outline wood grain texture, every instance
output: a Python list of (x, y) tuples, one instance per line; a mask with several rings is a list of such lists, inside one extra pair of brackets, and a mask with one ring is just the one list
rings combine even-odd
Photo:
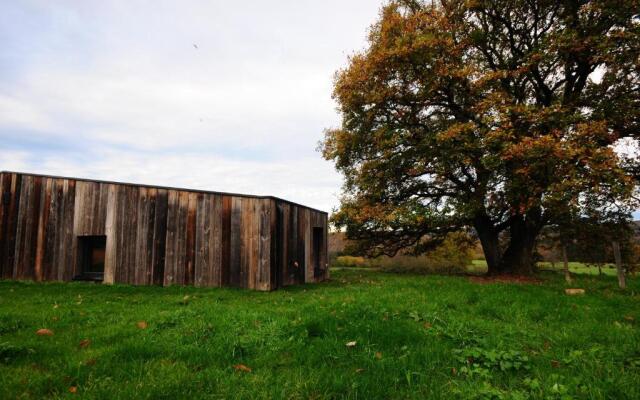
[[(78, 240), (84, 236), (104, 236), (106, 240), (104, 283), (216, 286), (230, 286), (261, 290), (271, 290), (288, 285), (319, 281), (328, 278), (326, 247), (327, 214), (278, 199), (183, 190), (166, 188), (2, 172), (0, 176), (0, 278), (68, 281), (81, 273), (78, 263)], [(313, 240), (321, 228), (324, 236), (319, 256)]]

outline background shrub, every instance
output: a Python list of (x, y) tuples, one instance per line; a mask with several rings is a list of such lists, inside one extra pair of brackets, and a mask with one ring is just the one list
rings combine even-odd
[(383, 256), (375, 258), (368, 258), (345, 255), (336, 256), (331, 266), (346, 268), (352, 267), (369, 268), (376, 268), (387, 272), (429, 274), (437, 273), (444, 274), (451, 274), (464, 273), (467, 266), (471, 264), (474, 256), (473, 243), (465, 233), (453, 233), (448, 235), (444, 242), (433, 250), (423, 255), (400, 254), (393, 257)]

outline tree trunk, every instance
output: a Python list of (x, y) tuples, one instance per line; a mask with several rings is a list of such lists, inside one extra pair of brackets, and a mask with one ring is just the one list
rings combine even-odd
[(535, 247), (535, 241), (539, 231), (539, 227), (522, 216), (514, 217), (510, 225), (510, 240), (509, 245), (503, 254), (500, 250), (499, 237), (499, 232), (491, 223), (489, 218), (485, 216), (481, 216), (475, 219), (474, 224), (480, 240), (488, 267), (487, 274), (493, 276), (502, 274), (525, 275), (529, 275), (533, 274), (534, 268), (534, 259), (533, 254)]
[(620, 289), (626, 289), (626, 281), (623, 267), (622, 266), (620, 247), (618, 242), (614, 241), (612, 244), (614, 255), (616, 266), (619, 285)]
[(535, 242), (539, 229), (534, 225), (526, 221), (521, 216), (513, 220), (510, 226), (510, 240), (509, 245), (501, 258), (500, 265), (497, 273), (515, 275), (532, 275), (534, 271), (534, 259), (533, 254), (535, 247)]
[(565, 279), (568, 284), (572, 283), (572, 280), (571, 275), (569, 269), (567, 251), (566, 245), (562, 245), (562, 249), (563, 265)]
[(499, 236), (491, 224), (489, 219), (485, 216), (476, 218), (474, 226), (478, 235), (482, 247), (487, 265), (487, 274), (495, 274), (495, 271), (499, 268), (501, 256), (499, 245)]

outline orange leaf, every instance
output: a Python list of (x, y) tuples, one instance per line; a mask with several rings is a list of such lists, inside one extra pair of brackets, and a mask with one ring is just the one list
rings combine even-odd
[(238, 365), (234, 365), (233, 368), (238, 371), (247, 372), (247, 373), (252, 371), (253, 370), (249, 367), (243, 364), (236, 364)]
[(40, 336), (52, 336), (54, 335), (53, 331), (52, 331), (48, 329), (43, 328), (36, 331), (36, 334)]
[(90, 340), (88, 339), (84, 339), (79, 342), (79, 347), (81, 348), (85, 348), (89, 346), (90, 344)]
[(70, 388), (69, 386), (69, 392), (71, 393), (75, 393), (73, 394), (77, 393), (77, 387), (75, 386), (71, 386)]
[(382, 359), (382, 353), (380, 352), (376, 352), (375, 354), (375, 358), (378, 359)]
[(138, 323), (136, 324), (139, 329), (145, 329), (149, 326), (148, 325), (146, 321), (138, 321), (140, 322), (136, 322)]

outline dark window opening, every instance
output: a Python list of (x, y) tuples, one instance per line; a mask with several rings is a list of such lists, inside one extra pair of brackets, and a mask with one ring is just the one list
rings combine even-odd
[(106, 236), (82, 236), (78, 238), (79, 264), (79, 274), (75, 279), (86, 280), (102, 281), (104, 276), (105, 253), (106, 245)]
[(324, 239), (324, 229), (321, 227), (314, 227), (312, 231), (313, 249), (312, 253), (314, 269), (314, 273), (315, 277), (319, 277), (323, 275), (324, 268), (321, 264)]

